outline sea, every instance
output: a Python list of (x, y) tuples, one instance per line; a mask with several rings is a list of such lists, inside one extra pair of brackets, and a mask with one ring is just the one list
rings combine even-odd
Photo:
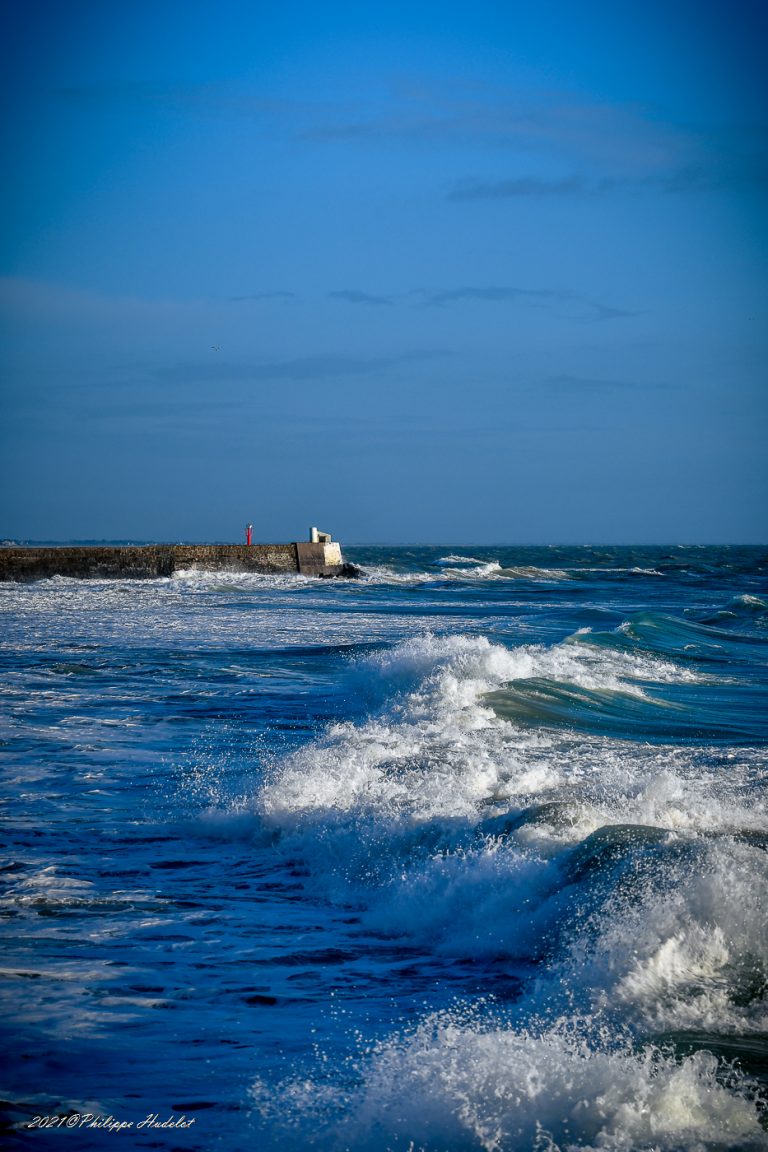
[(3, 812), (0, 914), (2, 1139), (9, 1148), (405, 1152), (566, 1152), (570, 1150), (755, 1150), (768, 1148), (768, 549), (747, 547), (444, 547), (346, 547), (359, 579), (330, 579), (193, 571), (147, 581), (52, 579), (0, 586)]

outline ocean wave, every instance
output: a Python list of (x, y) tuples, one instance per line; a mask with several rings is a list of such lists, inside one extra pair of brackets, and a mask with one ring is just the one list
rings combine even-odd
[(559, 682), (544, 678), (530, 678), (486, 694), (485, 701), (499, 717), (517, 724), (556, 726), (586, 732), (606, 733), (625, 740), (647, 739), (657, 741), (710, 741), (722, 744), (764, 742), (764, 701), (744, 699), (743, 703), (715, 712), (711, 705), (712, 700), (719, 701), (721, 692), (701, 689), (700, 696), (670, 699), (630, 683), (592, 687), (572, 682)]
[(732, 1068), (725, 1077), (714, 1056), (702, 1051), (681, 1059), (653, 1044), (639, 1050), (605, 1036), (596, 1045), (564, 1022), (544, 1029), (509, 1027), (479, 1006), (428, 1014), (417, 1026), (379, 1043), (354, 1066), (355, 1082), (345, 1091), (335, 1091), (322, 1077), (287, 1080), (275, 1090), (257, 1081), (251, 1089), (252, 1105), (296, 1147), (315, 1145), (318, 1134), (323, 1147), (331, 1149), (365, 1148), (373, 1152), (414, 1152), (520, 1152), (573, 1152), (577, 1149), (622, 1152), (648, 1148), (693, 1152), (766, 1149), (766, 1137), (749, 1080)]
[[(255, 1102), (277, 1132), (273, 1103), (292, 1126), (291, 1144), (300, 1148), (309, 1128), (322, 1131), (324, 1146), (439, 1149), (598, 1148), (721, 1149), (765, 1146), (751, 1082), (706, 1050), (706, 1035), (741, 1044), (745, 1067), (759, 1066), (760, 1035), (768, 1028), (768, 809), (754, 782), (768, 753), (730, 748), (719, 752), (525, 727), (498, 716), (497, 694), (549, 683), (646, 707), (648, 684), (696, 684), (695, 673), (665, 658), (575, 642), (507, 648), (481, 637), (425, 635), (358, 658), (350, 669), (350, 682), (369, 702), (366, 718), (332, 726), (313, 742), (274, 764), (253, 808), (278, 860), (303, 861), (304, 889), (355, 913), (362, 931), (448, 963), (469, 964), (492, 991), (502, 970), (516, 985), (503, 1020), (493, 1000), (425, 1016), (410, 1032), (392, 1035), (356, 1061), (356, 1084), (343, 1087), (311, 1069), (273, 1091), (272, 1105), (256, 1085)], [(687, 1035), (685, 1054), (663, 1037)]]
[(154, 592), (170, 589), (208, 592), (236, 590), (290, 589), (318, 583), (316, 578), (297, 573), (246, 572), (226, 569), (213, 570), (191, 567), (174, 571), (171, 576), (146, 578), (114, 577), (92, 577), (87, 579), (58, 575), (34, 581), (20, 583), (10, 582), (0, 583), (0, 593), (15, 595), (23, 593), (39, 596), (44, 593), (93, 595), (106, 592), (143, 595), (145, 599)]
[(553, 582), (566, 581), (572, 579), (572, 573), (565, 569), (549, 568), (541, 568), (533, 566), (515, 566), (511, 567), (502, 567), (499, 574), (508, 579), (522, 579), (546, 582)]
[(723, 607), (703, 620), (701, 623), (727, 628), (746, 624), (750, 625), (763, 626), (768, 622), (768, 599), (753, 594), (744, 594), (733, 598)]
[(692, 662), (722, 664), (738, 663), (742, 656), (752, 657), (752, 646), (764, 647), (767, 637), (734, 632), (721, 627), (715, 627), (713, 623), (723, 624), (720, 617), (709, 617), (705, 620), (685, 619), (658, 612), (644, 612), (634, 615), (610, 632), (582, 629), (572, 638), (573, 642), (591, 646), (640, 653), (647, 653), (670, 659), (680, 666), (688, 665)]
[(744, 594), (734, 598), (730, 604), (747, 612), (756, 612), (760, 613), (768, 611), (768, 599), (750, 594)]
[(434, 565), (461, 569), (454, 574), (478, 577), (500, 575), (506, 578), (517, 578), (539, 580), (562, 580), (571, 578), (571, 573), (565, 569), (544, 567), (532, 565), (505, 565), (496, 560), (481, 560), (474, 557), (454, 554), (438, 558)]
[[(479, 964), (507, 964), (520, 974), (539, 972), (518, 1003), (518, 1022), (581, 1012), (615, 1031), (629, 1030), (637, 1038), (685, 1028), (739, 1034), (768, 1027), (766, 953), (768, 916), (766, 855), (755, 836), (768, 836), (768, 812), (753, 790), (756, 754), (727, 751), (728, 773), (713, 773), (695, 749), (637, 746), (608, 738), (572, 739), (528, 731), (500, 719), (487, 706), (489, 686), (547, 669), (595, 678), (601, 664), (582, 664), (573, 645), (509, 650), (481, 638), (425, 636), (361, 659), (356, 673), (380, 682), (371, 697), (375, 713), (362, 722), (341, 724), (275, 766), (255, 805), (278, 853), (307, 861), (307, 885), (340, 904), (357, 908), (365, 929), (437, 956)], [(617, 675), (614, 653), (600, 671), (611, 683)]]
[[(350, 670), (350, 679), (377, 710), (362, 724), (343, 722), (281, 766), (275, 782), (264, 792), (263, 803), (271, 813), (331, 808), (349, 810), (362, 801), (379, 807), (408, 805), (414, 815), (473, 815), (478, 805), (520, 770), (517, 748), (545, 738), (533, 732), (524, 737), (499, 717), (499, 701), (488, 694), (509, 691), (505, 685), (542, 680), (568, 683), (580, 691), (620, 693), (644, 700), (644, 681), (690, 682), (694, 674), (671, 663), (623, 652), (609, 653), (565, 643), (551, 647), (527, 645), (511, 650), (481, 637), (423, 635), (360, 659)], [(535, 791), (537, 776), (529, 777), (526, 769), (521, 774)], [(538, 788), (551, 778), (551, 767), (540, 779)]]
[(678, 845), (703, 836), (734, 836), (768, 830), (765, 802), (756, 803), (751, 785), (757, 753), (726, 752), (727, 773), (713, 774), (694, 749), (632, 745), (606, 737), (576, 738), (520, 728), (501, 719), (486, 706), (489, 687), (561, 658), (561, 649), (510, 651), (478, 637), (421, 638), (359, 660), (355, 673), (368, 682), (378, 679), (370, 697), (375, 712), (365, 721), (333, 725), (325, 734), (273, 766), (255, 804), (263, 824), (280, 838), (285, 852), (311, 859), (311, 874), (324, 893), (365, 906), (366, 924), (376, 932), (403, 937), (433, 953), (474, 959), (543, 957), (572, 927), (569, 913), (577, 891), (582, 910), (588, 894), (605, 899), (599, 869), (614, 884), (618, 871), (647, 859), (665, 875), (675, 875), (677, 846), (667, 851), (669, 836)]
[[(288, 820), (303, 813), (368, 809), (382, 815), (422, 819), (476, 816), (483, 806), (511, 798), (533, 796), (575, 777), (584, 780), (590, 772), (608, 772), (607, 778), (623, 782), (622, 759), (631, 778), (664, 761), (664, 752), (581, 732), (583, 754), (572, 751), (573, 736), (524, 726), (499, 716), (499, 700), (509, 693), (544, 689), (616, 698), (622, 708), (634, 700), (641, 708), (656, 706), (647, 695), (648, 685), (698, 685), (697, 672), (648, 655), (608, 650), (565, 642), (551, 647), (532, 645), (507, 648), (482, 637), (422, 635), (358, 658), (349, 666), (349, 686), (365, 699), (370, 714), (363, 721), (339, 723), (274, 767), (260, 801), (268, 817)], [(667, 757), (670, 765), (689, 763), (694, 754), (678, 750)], [(562, 762), (563, 741), (567, 741), (569, 762)], [(583, 759), (594, 761), (588, 771)]]
[[(190, 1092), (173, 1100), (218, 1105), (221, 1148), (437, 1151), (550, 1152), (581, 1148), (694, 1152), (765, 1147), (753, 1077), (766, 1079), (768, 1022), (768, 760), (762, 608), (751, 601), (765, 570), (754, 563), (738, 582), (720, 560), (694, 580), (629, 573), (558, 586), (459, 573), (495, 561), (577, 573), (581, 561), (665, 569), (661, 551), (484, 548), (360, 549), (363, 557), (421, 571), (426, 586), (301, 580), (214, 573), (171, 580), (1, 588), (10, 815), (15, 826), (1, 878), (8, 940), (8, 1038), (21, 1060), (12, 1102), (33, 1102), (54, 1061), (56, 1076), (44, 1094), (46, 1110), (83, 1109), (82, 1090), (114, 1107), (156, 1107), (155, 1089), (179, 1069)], [(145, 1052), (126, 1097), (121, 1058), (140, 1034)], [(91, 1036), (118, 1055), (88, 1071)], [(178, 1037), (203, 1036), (192, 1064), (179, 1053)], [(434, 565), (448, 550), (463, 563)], [(251, 1101), (243, 1089), (259, 1073)]]
[(450, 554), (439, 558), (433, 562), (438, 566), (447, 565), (455, 566), (458, 565), (482, 565), (484, 562), (474, 557), (461, 555)]
[(384, 584), (407, 585), (431, 583), (443, 577), (435, 574), (435, 572), (402, 570), (388, 564), (369, 564), (361, 566), (361, 580), (370, 584)]
[[(593, 661), (573, 644), (510, 650), (479, 637), (424, 637), (360, 660), (359, 674), (374, 682), (371, 718), (338, 726), (276, 766), (256, 805), (278, 856), (305, 861), (305, 886), (357, 914), (361, 930), (455, 963), (469, 963), (495, 987), (501, 970), (520, 985), (503, 1018), (493, 998), (426, 1015), (413, 1029), (382, 1040), (357, 1058), (351, 1082), (315, 1068), (279, 1086), (253, 1085), (254, 1106), (293, 1147), (321, 1136), (322, 1146), (449, 1150), (635, 1149), (647, 1145), (670, 1151), (766, 1147), (752, 1081), (707, 1051), (706, 1037), (732, 1038), (750, 1068), (749, 1039), (768, 1027), (767, 800), (754, 786), (761, 753), (722, 751), (730, 770), (714, 772), (699, 751), (530, 732), (500, 719), (486, 707), (488, 688), (543, 669), (615, 681), (619, 670), (655, 668), (606, 652)], [(685, 1054), (668, 1037), (678, 1033), (687, 1036)]]
[(449, 581), (459, 582), (468, 581), (529, 581), (551, 583), (571, 580), (574, 574), (564, 569), (544, 568), (529, 565), (505, 567), (498, 561), (481, 561), (466, 557), (446, 557), (434, 563), (441, 568), (439, 572), (422, 570), (412, 571), (397, 569), (389, 565), (364, 565), (362, 569), (364, 579), (373, 582), (401, 584), (419, 584)]
[(316, 584), (316, 579), (296, 572), (292, 573), (246, 572), (222, 570), (205, 570), (193, 567), (175, 571), (170, 579), (173, 583), (185, 590), (209, 592), (214, 591), (244, 591), (277, 589), (282, 590), (290, 590)]
[(628, 567), (619, 565), (605, 566), (580, 565), (576, 567), (568, 567), (564, 569), (572, 578), (588, 578), (595, 574), (614, 577), (621, 579), (627, 575), (638, 575), (665, 576), (664, 572), (652, 567), (632, 566)]
[(768, 860), (764, 847), (746, 840), (722, 836), (696, 837), (658, 834), (657, 830), (620, 826), (603, 828), (576, 847), (563, 862), (565, 877), (579, 888), (580, 912), (561, 936), (565, 945), (563, 957), (548, 973), (547, 1011), (566, 1009), (565, 994), (595, 1016), (646, 1037), (683, 1029), (743, 1035), (763, 1033), (768, 1027)]

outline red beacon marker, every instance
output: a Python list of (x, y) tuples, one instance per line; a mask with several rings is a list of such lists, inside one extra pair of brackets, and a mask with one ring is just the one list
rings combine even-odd
[(248, 524), (245, 529), (246, 533), (246, 542), (247, 546), (252, 546), (252, 534), (253, 528), (252, 524)]

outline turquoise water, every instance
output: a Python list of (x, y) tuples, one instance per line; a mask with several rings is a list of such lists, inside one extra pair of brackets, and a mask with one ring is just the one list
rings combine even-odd
[[(767, 928), (768, 552), (753, 548), (443, 548), (347, 548), (364, 575), (354, 582), (191, 572), (149, 582), (52, 580), (0, 587), (5, 848), (2, 861), (3, 1113), (11, 1146), (35, 1146), (393, 1150), (720, 1149), (767, 1148), (764, 1095), (768, 1082)], [(38, 1115), (62, 1127), (26, 1130)]]

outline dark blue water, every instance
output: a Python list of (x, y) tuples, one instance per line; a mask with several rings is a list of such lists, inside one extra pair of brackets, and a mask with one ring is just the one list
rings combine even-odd
[[(766, 1149), (764, 1092), (768, 1079), (768, 811), (768, 553), (754, 548), (451, 548), (348, 548), (365, 575), (356, 582), (190, 572), (151, 582), (50, 580), (31, 585), (0, 585), (5, 847), (2, 860), (2, 1112), (11, 1146), (405, 1150)], [(29, 1130), (37, 1116), (61, 1127)]]

